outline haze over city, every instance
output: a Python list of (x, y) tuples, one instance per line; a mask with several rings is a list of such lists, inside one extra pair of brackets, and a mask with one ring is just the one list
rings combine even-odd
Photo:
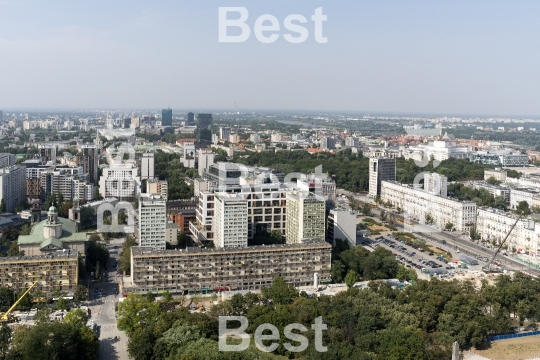
[[(4, 0), (0, 2), (0, 109), (98, 109), (153, 108), (232, 109), (235, 100), (244, 111), (250, 109), (509, 115), (540, 115), (538, 66), (540, 25), (536, 19), (540, 5), (535, 1), (509, 2), (455, 1), (448, 3), (425, 1), (398, 1), (374, 2), (345, 0), (338, 3), (326, 0), (314, 1), (229, 2), (210, 0), (203, 5), (186, 1), (131, 1), (53, 2)], [(309, 23), (310, 38), (302, 44), (290, 44), (281, 37), (274, 44), (261, 44), (252, 35), (246, 43), (218, 43), (218, 8), (224, 6), (241, 6), (248, 9), (250, 16), (246, 23), (252, 28), (256, 18), (264, 13), (274, 15), (282, 25), (283, 19), (290, 14), (300, 14), (309, 19), (316, 8), (321, 7), (328, 19), (323, 26), (328, 43), (320, 44), (313, 39), (313, 27)]]

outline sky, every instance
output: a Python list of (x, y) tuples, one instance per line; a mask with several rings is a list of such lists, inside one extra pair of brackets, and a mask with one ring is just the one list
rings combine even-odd
[[(540, 116), (540, 23), (537, 19), (540, 9), (539, 1), (491, 1), (315, 0), (206, 0), (202, 1), (166, 0), (108, 0), (48, 1), (0, 0), (0, 109), (158, 109), (166, 107), (204, 111), (210, 109), (230, 109), (253, 110), (412, 113)], [(219, 7), (245, 7), (250, 14), (246, 22), (250, 27), (252, 35), (243, 43), (219, 43)], [(279, 40), (269, 44), (259, 42), (254, 35), (254, 25), (258, 16), (270, 13), (280, 21)], [(307, 17), (308, 40), (299, 44), (290, 44), (282, 36), (290, 31), (283, 28), (284, 19), (293, 13)], [(323, 34), (328, 40), (326, 44), (317, 43), (311, 17), (319, 6), (328, 17), (323, 26)]]

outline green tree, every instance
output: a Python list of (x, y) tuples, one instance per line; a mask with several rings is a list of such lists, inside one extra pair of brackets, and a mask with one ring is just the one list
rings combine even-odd
[(0, 359), (6, 359), (6, 355), (8, 354), (8, 352), (11, 340), (12, 332), (10, 328), (5, 321), (1, 324), (0, 331)]
[(19, 248), (17, 240), (13, 241), (8, 251), (7, 255), (10, 256), (16, 257), (17, 256), (24, 256), (24, 251), (20, 251)]
[(66, 299), (62, 296), (60, 296), (58, 300), (57, 300), (55, 305), (57, 310), (67, 310), (69, 305), (68, 300)]
[(388, 217), (388, 213), (384, 210), (381, 210), (380, 213), (380, 218), (381, 222), (385, 222), (386, 221)]
[(454, 224), (451, 222), (447, 222), (445, 226), (445, 229), (449, 231), (453, 229), (454, 228)]
[(339, 260), (335, 260), (332, 264), (331, 271), (331, 276), (334, 282), (337, 283), (341, 283), (343, 280), (343, 275), (345, 272), (345, 267), (343, 263)]
[(359, 277), (359, 275), (353, 270), (349, 270), (349, 271), (345, 277), (345, 282), (348, 288), (352, 288), (357, 281), (358, 283)]
[(490, 176), (486, 181), (486, 183), (493, 185), (500, 185), (501, 183), (501, 181), (496, 180), (494, 176)]
[(371, 213), (371, 208), (370, 204), (366, 203), (362, 206), (361, 211), (361, 213), (365, 216), (371, 216), (372, 212)]
[(85, 327), (88, 321), (88, 315), (83, 310), (79, 309), (75, 309), (68, 312), (65, 317), (64, 321), (72, 325), (76, 328)]
[(127, 236), (123, 244), (122, 245), (122, 249), (119, 256), (118, 263), (118, 269), (122, 271), (125, 275), (130, 275), (131, 263), (131, 247), (138, 245), (134, 237), (130, 235), (131, 236)]
[(520, 215), (529, 215), (531, 212), (529, 205), (527, 201), (520, 201), (517, 206), (515, 212)]
[(31, 229), (30, 225), (29, 224), (25, 224), (21, 227), (20, 234), (21, 235), (30, 235)]
[(298, 291), (292, 286), (286, 283), (283, 277), (279, 276), (274, 279), (272, 285), (268, 287), (262, 289), (262, 294), (265, 298), (269, 300), (275, 305), (284, 305), (292, 303), (298, 295)]
[(15, 300), (15, 295), (12, 289), (5, 287), (0, 287), (0, 312), (4, 312), (8, 310), (10, 306), (11, 307)]
[(82, 285), (77, 285), (76, 289), (74, 293), (74, 301), (77, 305), (78, 304), (82, 301), (86, 301), (87, 299), (87, 297), (88, 291), (86, 287)]
[(35, 317), (35, 321), (37, 325), (44, 323), (50, 322), (50, 318), (49, 317), (51, 313), (51, 310), (48, 308), (40, 308), (42, 309), (38, 309), (38, 310)]

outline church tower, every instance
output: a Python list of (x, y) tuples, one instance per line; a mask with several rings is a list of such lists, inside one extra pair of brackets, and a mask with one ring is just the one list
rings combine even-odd
[(69, 209), (69, 219), (76, 222), (76, 232), (80, 232), (80, 211), (79, 198), (74, 196), (73, 201), (73, 205), (71, 209)]
[(35, 199), (31, 200), (31, 226), (35, 225), (41, 221), (41, 211), (40, 200), (38, 199)]
[(52, 237), (57, 238), (61, 238), (62, 234), (62, 225), (58, 219), (58, 212), (55, 206), (51, 206), (49, 209), (46, 223), (44, 227), (44, 238), (47, 239)]

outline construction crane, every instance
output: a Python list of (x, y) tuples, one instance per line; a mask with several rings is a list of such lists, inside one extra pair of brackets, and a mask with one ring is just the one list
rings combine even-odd
[(488, 272), (499, 272), (499, 271), (493, 268), (493, 263), (496, 257), (508, 238), (511, 233), (521, 219), (522, 219), (523, 215), (520, 215), (510, 229), (508, 233), (495, 252), (491, 259), (486, 266), (482, 268), (483, 271)]
[(9, 316), (10, 314), (14, 309), (21, 301), (30, 291), (39, 281), (35, 281), (19, 298), (5, 313), (1, 315), (0, 320), (0, 321), (4, 322), (9, 320)]

